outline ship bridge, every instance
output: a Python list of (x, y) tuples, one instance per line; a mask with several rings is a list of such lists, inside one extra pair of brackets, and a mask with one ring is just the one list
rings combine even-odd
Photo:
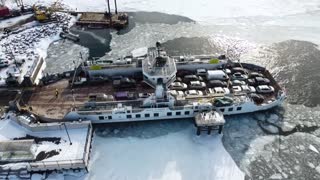
[(176, 78), (176, 74), (177, 70), (176, 65), (174, 59), (168, 56), (167, 55), (165, 51), (164, 51), (159, 47), (153, 47), (148, 49), (148, 55), (142, 62), (142, 68), (144, 77), (144, 81), (150, 85), (151, 86), (155, 88), (157, 84), (162, 84), (166, 86), (167, 89), (173, 81), (174, 82)]
[(160, 43), (157, 43), (157, 47), (149, 48), (148, 51), (148, 55), (142, 62), (142, 69), (143, 73), (144, 81), (155, 89), (155, 93), (144, 101), (144, 106), (150, 106), (154, 107), (161, 106), (173, 106), (174, 102), (174, 98), (168, 93), (168, 88), (172, 82), (174, 82), (176, 78), (176, 74), (177, 70), (176, 65), (174, 59), (168, 56), (164, 50), (162, 50)]

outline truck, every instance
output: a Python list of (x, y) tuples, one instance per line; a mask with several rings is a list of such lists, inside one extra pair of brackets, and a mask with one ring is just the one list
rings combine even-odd
[(2, 19), (6, 19), (19, 16), (30, 13), (32, 13), (32, 8), (28, 8), (22, 7), (18, 10), (19, 9), (10, 9), (6, 6), (2, 5), (0, 5), (0, 20)]
[(206, 76), (208, 81), (209, 80), (228, 80), (229, 78), (228, 76), (224, 71), (220, 70), (208, 70)]

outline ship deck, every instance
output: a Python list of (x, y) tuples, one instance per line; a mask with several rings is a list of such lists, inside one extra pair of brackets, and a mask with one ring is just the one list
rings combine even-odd
[[(33, 91), (26, 92), (27, 96), (26, 94), (23, 99), (23, 103), (27, 105), (26, 108), (31, 109), (32, 113), (44, 118), (48, 121), (57, 121), (63, 119), (67, 112), (71, 111), (73, 108), (77, 108), (79, 110), (87, 110), (84, 107), (84, 103), (89, 101), (89, 95), (95, 93), (100, 94), (113, 95), (117, 92), (122, 91), (126, 91), (134, 93), (153, 93), (154, 89), (148, 86), (141, 81), (137, 81), (136, 87), (131, 89), (114, 89), (111, 82), (107, 82), (103, 84), (95, 85), (86, 85), (78, 87), (74, 87), (73, 92), (70, 87), (67, 79), (63, 79), (55, 83), (42, 87), (38, 87)], [(263, 95), (264, 99), (263, 103), (267, 103), (271, 101), (276, 99), (276, 94), (280, 88), (279, 86), (268, 71), (264, 71), (264, 76), (271, 80), (271, 84), (275, 89), (275, 93), (267, 95)], [(110, 110), (118, 103), (115, 101), (108, 102), (102, 107), (98, 108), (104, 108), (104, 110)], [(213, 98), (209, 96), (208, 97), (187, 98), (189, 102), (195, 101), (198, 102), (200, 98), (203, 100)], [(239, 96), (235, 99), (243, 99), (242, 97), (248, 98), (247, 93), (236, 94), (232, 93), (231, 96)], [(133, 109), (139, 109), (141, 105), (141, 100), (139, 103), (133, 104)], [(57, 98), (55, 94), (57, 88), (59, 93)], [(204, 91), (204, 96), (208, 91), (208, 87)], [(178, 73), (176, 77), (179, 77)], [(129, 101), (129, 105), (131, 105)]]
[[(46, 86), (40, 87), (32, 92), (28, 92), (29, 94), (23, 100), (27, 105), (32, 107), (32, 112), (38, 115), (54, 119), (62, 119), (65, 115), (68, 112), (74, 107), (82, 106), (86, 102), (89, 100), (89, 94), (99, 93), (103, 93), (109, 95), (113, 95), (117, 90), (113, 89), (111, 83), (107, 83), (99, 85), (94, 85), (77, 87), (73, 89), (73, 94), (67, 79), (63, 79), (53, 84)], [(141, 84), (143, 83), (138, 83), (136, 88), (132, 89), (122, 89), (131, 92), (137, 92), (150, 93), (154, 91), (151, 87), (146, 87)], [(57, 88), (59, 93), (57, 98), (55, 94)]]

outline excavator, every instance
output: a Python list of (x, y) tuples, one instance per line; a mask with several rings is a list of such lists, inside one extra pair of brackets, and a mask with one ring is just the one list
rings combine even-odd
[(52, 16), (54, 12), (56, 12), (62, 9), (61, 6), (61, 4), (59, 0), (56, 0), (52, 5), (48, 7), (46, 6), (38, 5), (34, 4), (33, 6), (35, 19), (40, 22), (46, 22), (54, 20), (53, 16)]
[(51, 12), (50, 8), (43, 6), (37, 5), (33, 5), (34, 13), (34, 15), (37, 21), (42, 22), (52, 21), (51, 20), (52, 10)]

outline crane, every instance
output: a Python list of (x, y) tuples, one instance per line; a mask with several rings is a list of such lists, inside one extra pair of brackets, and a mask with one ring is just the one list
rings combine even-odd
[[(107, 2), (108, 9), (108, 13), (111, 17), (112, 12), (111, 14), (110, 5), (110, 0), (106, 0)], [(118, 1), (114, 0), (115, 10), (115, 14), (118, 14), (117, 7), (117, 2)]]

